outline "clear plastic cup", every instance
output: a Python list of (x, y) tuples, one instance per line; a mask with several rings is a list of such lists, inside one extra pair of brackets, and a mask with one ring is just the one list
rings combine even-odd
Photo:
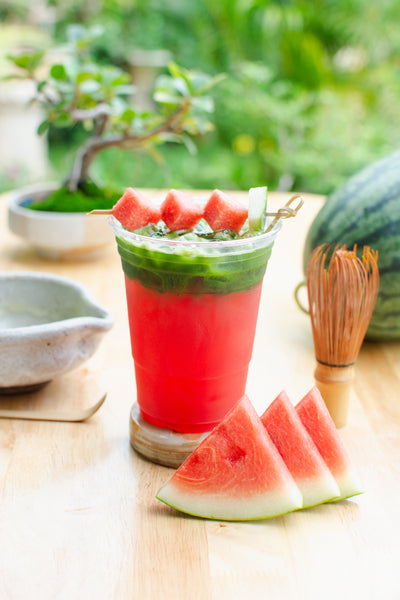
[(114, 230), (124, 273), (132, 352), (134, 362), (138, 404), (143, 418), (152, 425), (177, 431), (194, 433), (212, 430), (244, 393), (254, 340), (263, 278), (276, 236), (281, 226), (281, 221), (268, 233), (229, 241), (189, 241), (144, 236), (126, 231), (112, 216), (110, 222)]

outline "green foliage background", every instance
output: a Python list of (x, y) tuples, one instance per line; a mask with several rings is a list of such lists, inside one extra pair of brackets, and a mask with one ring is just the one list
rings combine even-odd
[[(103, 25), (104, 33), (97, 42), (96, 55), (99, 60), (128, 68), (130, 54), (134, 48), (169, 50), (174, 61), (187, 68), (198, 68), (211, 74), (226, 73), (228, 77), (215, 89), (215, 130), (197, 139), (198, 153), (193, 155), (184, 148), (169, 143), (160, 150), (163, 161), (143, 155), (106, 151), (96, 162), (95, 173), (103, 182), (134, 186), (242, 189), (267, 183), (270, 188), (321, 193), (328, 193), (357, 170), (399, 147), (400, 121), (400, 37), (398, 33), (398, 0), (382, 0), (378, 3), (361, 0), (101, 0), (54, 0), (50, 3), (55, 16), (54, 35), (60, 42), (64, 39), (66, 27), (74, 22)], [(57, 131), (50, 132), (51, 157), (57, 173), (65, 172), (70, 156), (69, 150), (79, 139), (78, 129), (72, 139)], [(23, 18), (24, 2), (6, 2), (0, 2), (0, 17), (4, 19)]]

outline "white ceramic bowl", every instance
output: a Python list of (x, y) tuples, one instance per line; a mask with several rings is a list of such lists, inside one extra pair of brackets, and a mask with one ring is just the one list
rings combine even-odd
[(39, 255), (45, 258), (59, 260), (59, 259), (90, 258), (95, 257), (114, 241), (113, 235), (105, 217), (101, 215), (88, 215), (84, 213), (63, 213), (31, 210), (25, 206), (44, 199), (49, 192), (58, 188), (55, 184), (39, 185), (10, 191), (8, 205), (8, 223), (11, 231), (32, 246)]
[(7, 272), (0, 275), (0, 393), (13, 393), (37, 388), (54, 378), (79, 366), (95, 352), (104, 334), (111, 328), (113, 321), (111, 314), (97, 302), (85, 287), (71, 279), (48, 273), (20, 272)]

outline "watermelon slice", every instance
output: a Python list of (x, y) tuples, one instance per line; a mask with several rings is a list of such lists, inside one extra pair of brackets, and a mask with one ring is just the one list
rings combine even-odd
[(302, 422), (318, 449), (321, 455), (335, 479), (340, 489), (340, 496), (335, 499), (340, 500), (358, 494), (362, 493), (361, 485), (358, 477), (353, 468), (351, 461), (332, 419), (319, 391), (315, 385), (295, 407)]
[(235, 405), (220, 424), (216, 426), (179, 468), (172, 477), (158, 492), (157, 498), (167, 504), (183, 512), (197, 516), (222, 520), (250, 520), (267, 518), (286, 513), (302, 506), (302, 496), (290, 473), (271, 440), (247, 396), (243, 396), (241, 400)]
[(239, 232), (247, 218), (248, 214), (247, 208), (240, 202), (230, 197), (225, 193), (216, 189), (212, 193), (208, 200), (204, 209), (204, 218), (213, 230), (227, 229)]
[(161, 216), (168, 228), (172, 231), (191, 229), (193, 229), (201, 219), (203, 216), (203, 208), (193, 200), (191, 196), (187, 193), (173, 189), (171, 189), (167, 194), (161, 206)]
[(148, 200), (139, 192), (130, 187), (128, 187), (122, 196), (113, 207), (111, 213), (121, 224), (124, 228), (130, 231), (134, 231), (151, 223), (157, 223), (161, 218), (160, 210), (152, 201)]
[(285, 391), (282, 391), (269, 406), (261, 417), (261, 420), (303, 495), (303, 506), (307, 507), (322, 503), (340, 496), (339, 488), (335, 480), (301, 421), (294, 407)]

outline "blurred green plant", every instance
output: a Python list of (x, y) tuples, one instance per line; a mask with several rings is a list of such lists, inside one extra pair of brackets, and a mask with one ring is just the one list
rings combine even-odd
[(90, 172), (93, 162), (100, 153), (110, 148), (128, 151), (145, 151), (158, 161), (161, 157), (156, 148), (167, 142), (184, 144), (191, 152), (195, 151), (194, 136), (207, 133), (213, 128), (209, 118), (215, 107), (209, 90), (224, 76), (211, 77), (202, 72), (185, 69), (174, 63), (169, 64), (169, 74), (163, 74), (158, 79), (153, 97), (159, 110), (142, 110), (135, 108), (132, 102), (135, 90), (128, 74), (120, 68), (95, 61), (90, 54), (91, 44), (103, 31), (98, 27), (87, 29), (79, 24), (68, 27), (68, 43), (64, 50), (65, 59), (45, 68), (45, 52), (38, 50), (9, 57), (19, 72), (11, 76), (32, 79), (36, 88), (35, 99), (40, 103), (46, 114), (38, 129), (38, 134), (43, 135), (50, 127), (69, 129), (81, 124), (85, 139), (78, 149), (70, 172), (64, 184), (69, 191), (84, 190), (91, 179)]
[[(383, 0), (379, 4), (362, 0), (320, 0), (314, 3), (307, 0), (216, 0), (133, 0), (47, 0), (55, 14), (54, 33), (57, 40), (63, 39), (70, 23), (77, 22), (103, 26), (104, 34), (93, 40), (92, 51), (97, 62), (113, 64), (127, 70), (133, 49), (168, 49), (177, 63), (190, 70), (193, 66), (212, 74), (226, 72), (228, 76), (215, 90), (214, 133), (197, 139), (198, 153), (195, 158), (177, 145), (164, 144), (157, 149), (165, 159), (158, 170), (141, 154), (134, 164), (136, 185), (148, 185), (149, 175), (161, 185), (166, 181), (176, 187), (183, 182), (188, 187), (207, 187), (246, 188), (267, 183), (271, 189), (276, 188), (328, 193), (356, 170), (399, 147), (400, 129), (400, 81), (399, 70), (400, 38), (398, 34), (398, 0)], [(112, 182), (116, 173), (128, 180), (133, 165), (128, 158), (116, 159), (112, 149), (102, 153), (94, 168)], [(51, 154), (57, 157), (81, 135), (78, 127), (73, 132), (77, 137), (61, 137), (62, 130), (50, 128)], [(108, 158), (115, 159), (115, 164), (109, 169)], [(8, 0), (0, 0), (10, 7), (15, 5)]]

